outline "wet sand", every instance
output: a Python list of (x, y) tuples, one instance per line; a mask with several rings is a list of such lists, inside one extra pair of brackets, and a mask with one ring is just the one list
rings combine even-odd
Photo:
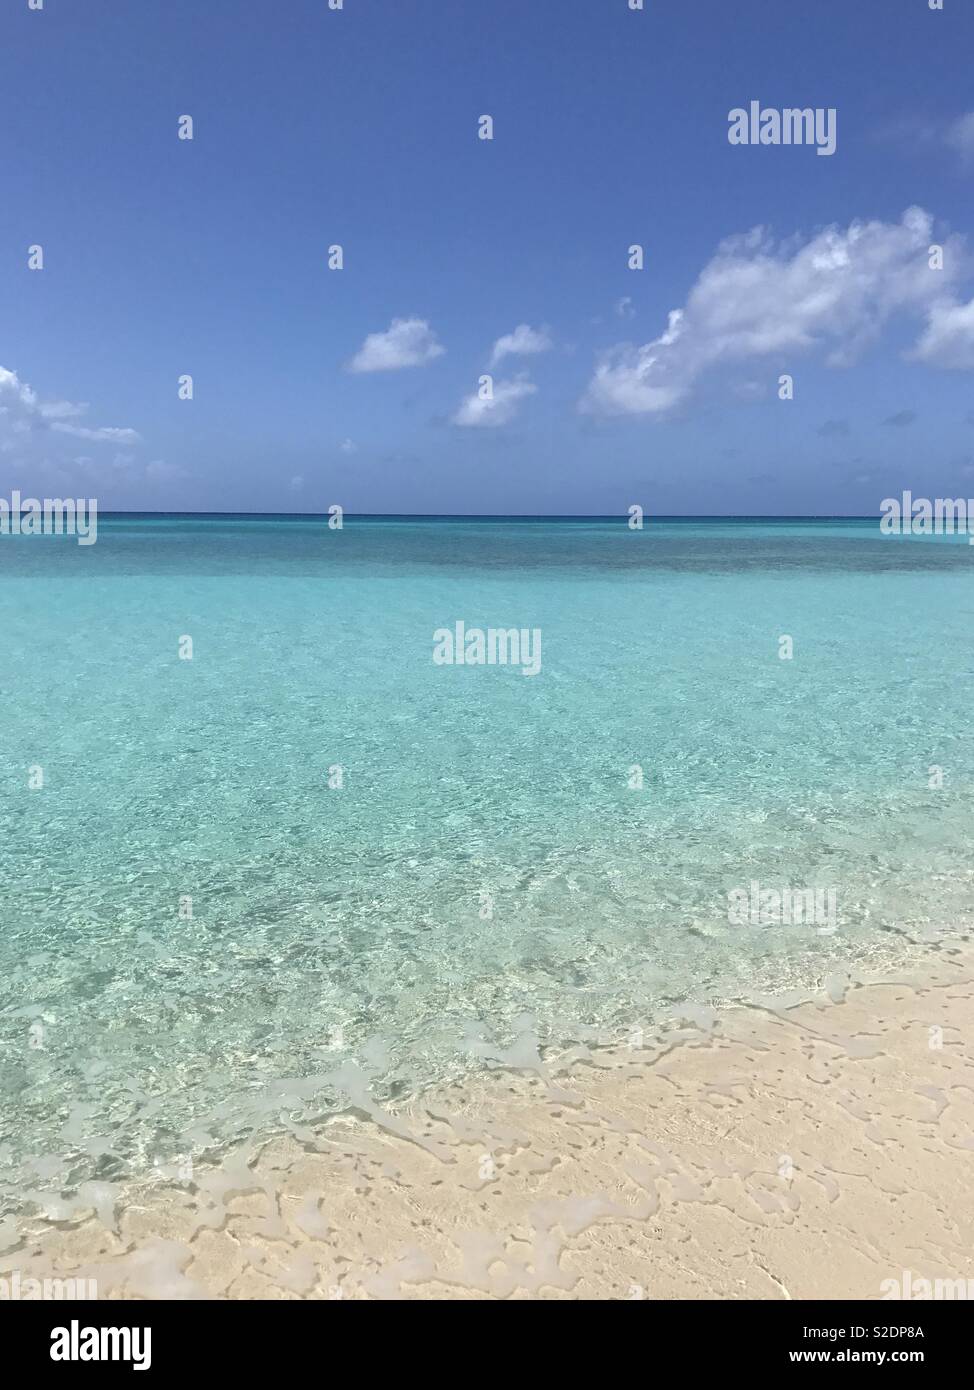
[(788, 1008), (780, 1002), (723, 1010), (706, 1031), (687, 1028), (639, 1048), (583, 1049), (545, 1057), (537, 1073), (492, 1071), (440, 1089), (396, 1110), (351, 1114), (272, 1140), (215, 1168), (122, 1191), (98, 1184), (25, 1229), (0, 1229), (0, 1275), (95, 1277), (100, 1297), (438, 1299), (475, 1298), (646, 1299), (692, 1298), (824, 1299), (892, 1297), (902, 1278), (974, 1279), (974, 951), (960, 945), (940, 948), (890, 982), (828, 987), (819, 998)]

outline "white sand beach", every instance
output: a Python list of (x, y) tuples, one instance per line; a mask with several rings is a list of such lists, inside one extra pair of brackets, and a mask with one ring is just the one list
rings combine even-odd
[(58, 1222), (34, 1221), (24, 1239), (7, 1239), (0, 1273), (97, 1279), (98, 1297), (385, 1299), (532, 1298), (589, 1299), (827, 1299), (892, 1297), (901, 1279), (974, 1279), (974, 954), (951, 945), (891, 982), (838, 987), (798, 1006), (740, 1007), (721, 1012), (710, 1032), (686, 1031), (639, 1050), (579, 1050), (546, 1060), (538, 1076), (493, 1071), (429, 1094), (396, 1112), (349, 1116), (266, 1144), (249, 1161), (241, 1154), (187, 1182), (89, 1194), (101, 1213), (80, 1208)]

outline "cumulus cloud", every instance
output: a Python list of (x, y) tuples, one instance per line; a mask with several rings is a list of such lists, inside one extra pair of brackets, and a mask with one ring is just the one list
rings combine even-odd
[(408, 367), (425, 365), (443, 354), (445, 350), (438, 342), (427, 321), (419, 318), (393, 319), (388, 330), (368, 335), (359, 350), (348, 364), (348, 371), (361, 373), (396, 370)]
[(491, 357), (491, 365), (496, 365), (508, 355), (534, 355), (550, 350), (553, 345), (547, 330), (543, 328), (536, 330), (523, 322), (510, 333), (498, 338), (494, 344)]
[(820, 351), (831, 366), (849, 365), (878, 336), (889, 319), (896, 313), (929, 314), (951, 280), (959, 274), (965, 259), (960, 238), (950, 238), (945, 247), (945, 270), (931, 271), (927, 251), (933, 240), (932, 217), (920, 208), (909, 208), (899, 223), (854, 222), (846, 229), (830, 226), (809, 239), (775, 243), (762, 227), (724, 242), (696, 280), (683, 307), (670, 312), (666, 331), (645, 345), (622, 344), (602, 356), (578, 407), (584, 411), (606, 414), (663, 414), (686, 400), (699, 378), (714, 367), (764, 358), (781, 362), (807, 352)]
[(926, 327), (917, 344), (913, 357), (934, 365), (950, 369), (974, 369), (974, 299), (965, 304), (945, 296), (931, 307)]
[(515, 415), (521, 400), (536, 393), (537, 387), (522, 375), (514, 379), (494, 382), (491, 399), (483, 399), (477, 391), (464, 399), (453, 417), (453, 424), (469, 427), (495, 427), (508, 423)]
[(68, 422), (84, 416), (88, 409), (87, 404), (60, 400), (42, 401), (32, 387), (20, 379), (16, 371), (0, 367), (0, 450), (6, 453), (36, 454), (39, 447), (52, 448), (51, 434), (59, 434), (92, 442), (105, 442), (117, 445), (129, 445), (140, 442), (140, 437), (134, 429), (110, 427), (91, 427)]
[(677, 310), (670, 313), (668, 330), (656, 340), (640, 348), (623, 345), (603, 354), (580, 405), (581, 410), (606, 414), (662, 413), (677, 405), (689, 388), (674, 377), (675, 361), (668, 362), (666, 352), (677, 343), (680, 336), (683, 311)]
[(630, 296), (624, 296), (617, 301), (615, 307), (615, 312), (618, 317), (623, 318), (631, 318), (635, 316), (635, 311), (632, 305), (632, 300)]

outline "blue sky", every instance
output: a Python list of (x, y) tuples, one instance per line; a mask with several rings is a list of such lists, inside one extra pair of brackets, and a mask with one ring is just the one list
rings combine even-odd
[[(931, 12), (927, 0), (648, 0), (640, 13), (619, 0), (349, 0), (336, 12), (323, 0), (45, 0), (42, 11), (8, 0), (0, 17), (4, 189), (0, 215), (0, 490), (95, 496), (103, 508), (320, 511), (333, 503), (366, 512), (617, 513), (637, 501), (650, 513), (873, 513), (888, 493), (974, 496), (974, 87), (974, 10), (963, 0)], [(727, 113), (757, 100), (765, 107), (835, 107), (838, 148), (730, 145)], [(494, 404), (470, 402), (484, 373), (494, 377)], [(945, 246), (944, 270), (929, 268), (928, 243)], [(627, 268), (632, 243), (646, 247), (643, 271)], [(328, 246), (343, 246), (344, 269), (328, 270)], [(777, 398), (781, 374), (794, 376), (794, 400)], [(26, 268), (31, 245), (43, 246), (44, 270)], [(493, 116), (494, 140), (477, 139), (481, 115)], [(193, 141), (176, 138), (183, 114), (194, 118)], [(181, 375), (193, 375), (193, 400), (177, 398)]]

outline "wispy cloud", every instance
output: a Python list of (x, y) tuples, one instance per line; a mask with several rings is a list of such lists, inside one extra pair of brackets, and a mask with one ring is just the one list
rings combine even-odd
[(477, 391), (465, 398), (453, 417), (453, 424), (468, 427), (495, 427), (508, 423), (515, 415), (522, 400), (536, 393), (537, 387), (522, 375), (512, 380), (494, 382), (491, 399), (483, 399)]
[(99, 442), (111, 442), (122, 445), (130, 445), (140, 442), (140, 436), (134, 429), (109, 427), (92, 428), (66, 424), (55, 420), (51, 425), (51, 430), (82, 439)]
[(912, 112), (886, 122), (874, 132), (874, 138), (884, 144), (896, 146), (898, 150), (917, 156), (930, 157), (949, 150), (959, 157), (961, 165), (966, 166), (974, 160), (974, 111), (948, 119)]
[(88, 404), (59, 400), (43, 401), (29, 384), (21, 380), (16, 371), (0, 367), (0, 452), (8, 454), (20, 452), (26, 460), (37, 457), (39, 451), (53, 448), (52, 435), (62, 435), (91, 442), (130, 446), (140, 442), (140, 436), (134, 429), (114, 427), (93, 427), (70, 422), (84, 416), (88, 409)]
[(161, 459), (151, 460), (146, 466), (145, 475), (150, 482), (164, 483), (186, 479), (191, 476), (187, 470), (180, 465), (170, 463)]
[[(142, 441), (135, 429), (108, 426), (96, 427), (72, 423), (87, 413), (88, 405), (62, 400), (44, 400), (12, 370), (0, 367), (0, 459), (10, 486), (66, 490), (74, 487), (97, 488), (101, 499), (130, 500), (132, 485), (148, 485), (155, 490), (191, 477), (183, 466), (157, 458), (143, 464), (138, 453), (128, 450)], [(78, 440), (96, 446), (85, 453), (78, 453)]]
[(945, 136), (947, 144), (958, 153), (965, 164), (974, 163), (974, 112), (970, 112), (951, 122), (946, 129)]

